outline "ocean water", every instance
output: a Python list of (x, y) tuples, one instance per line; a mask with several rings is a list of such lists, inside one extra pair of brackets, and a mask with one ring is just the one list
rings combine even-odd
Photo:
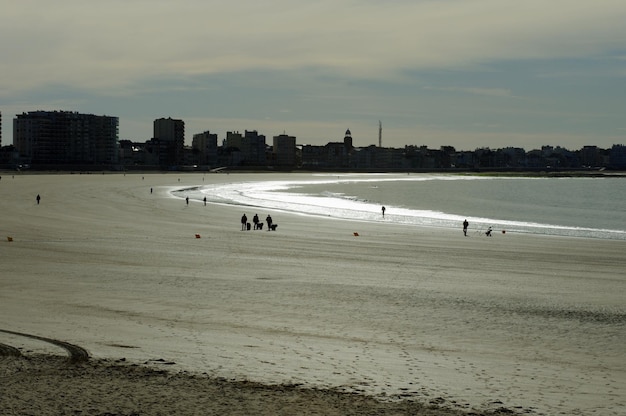
[[(626, 178), (555, 178), (499, 177), (429, 174), (312, 174), (308, 175), (294, 175), (293, 179), (275, 180), (244, 181), (204, 186), (176, 191), (174, 195), (200, 199), (206, 197), (209, 202), (257, 208), (264, 218), (263, 209), (288, 211), (301, 214), (364, 221), (390, 222), (399, 224), (460, 229), (464, 218), (470, 223), (469, 233), (483, 234), (490, 226), (495, 232), (524, 233), (593, 238), (626, 240)], [(387, 207), (384, 219), (381, 210), (382, 206)]]

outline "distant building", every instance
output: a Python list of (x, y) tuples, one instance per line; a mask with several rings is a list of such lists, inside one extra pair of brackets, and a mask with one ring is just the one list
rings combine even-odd
[(218, 139), (217, 134), (212, 134), (208, 131), (193, 135), (192, 148), (197, 160), (197, 164), (214, 167), (217, 165), (218, 155), (218, 148), (217, 143)]
[(238, 132), (227, 132), (226, 139), (224, 142), (224, 152), (229, 155), (231, 161), (230, 165), (261, 166), (267, 165), (266, 144), (266, 136), (258, 134), (257, 130), (248, 131), (246, 130), (244, 135)]
[(476, 164), (474, 157), (474, 152), (470, 151), (459, 151), (454, 154), (451, 162), (453, 167), (466, 169), (470, 168), (474, 168)]
[(0, 167), (14, 167), (19, 164), (19, 155), (17, 151), (16, 152), (13, 145), (6, 146), (0, 147)]
[(282, 167), (296, 167), (296, 137), (284, 134), (273, 137), (273, 147), (274, 165)]
[(102, 116), (65, 111), (35, 111), (18, 115), (13, 122), (14, 133), (13, 137), (14, 145), (23, 160), (29, 160), (32, 165), (115, 165), (118, 161), (118, 117)]
[(302, 150), (302, 167), (307, 168), (332, 169), (337, 168), (345, 169), (352, 166), (351, 159), (355, 151), (353, 144), (353, 139), (349, 128), (345, 133), (344, 138), (342, 142), (329, 142), (324, 146), (303, 145)]
[(223, 147), (230, 148), (236, 148), (240, 150), (242, 146), (243, 136), (237, 131), (233, 131), (235, 132), (228, 131), (226, 134), (226, 139), (224, 140)]
[(580, 151), (580, 159), (583, 166), (589, 167), (593, 167), (602, 166), (603, 164), (601, 153), (597, 146), (590, 145), (588, 146), (584, 146)]
[(325, 151), (325, 147), (307, 144), (302, 146), (301, 155), (301, 167), (307, 169), (316, 169), (323, 168), (325, 165), (324, 159)]
[(526, 162), (526, 154), (524, 149), (515, 147), (508, 147), (500, 149), (502, 164), (501, 162), (502, 167), (516, 168), (525, 166)]
[(260, 135), (256, 130), (250, 131), (246, 131), (242, 142), (242, 146), (241, 150), (244, 164), (254, 166), (263, 166), (267, 165), (266, 144), (266, 139), (265, 135)]
[(335, 168), (346, 168), (350, 167), (350, 153), (344, 143), (338, 142), (329, 142), (324, 146), (325, 148), (324, 162), (326, 167)]
[(153, 148), (159, 152), (159, 164), (167, 167), (182, 165), (184, 161), (185, 124), (183, 120), (168, 118), (160, 118), (153, 121)]
[(609, 156), (610, 160), (609, 165), (614, 168), (621, 169), (626, 169), (626, 145), (613, 145), (609, 152)]
[(218, 152), (219, 156), (218, 164), (228, 166), (237, 166), (241, 165), (242, 155), (240, 150), (242, 146), (243, 136), (237, 131), (233, 132), (229, 131), (226, 133), (226, 137), (223, 142), (222, 148), (220, 152)]

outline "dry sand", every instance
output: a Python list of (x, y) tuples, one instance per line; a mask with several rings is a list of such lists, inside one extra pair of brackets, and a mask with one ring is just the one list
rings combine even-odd
[[(272, 212), (278, 231), (239, 231), (242, 209), (171, 198), (167, 191), (212, 182), (272, 179), (277, 175), (213, 174), (0, 175), (0, 414), (38, 414), (142, 415), (159, 414), (402, 414), (431, 415), (519, 413), (558, 415), (626, 415), (626, 277), (626, 242), (503, 234), (488, 238), (456, 231), (343, 221)], [(264, 218), (268, 212), (250, 208), (244, 212)]]

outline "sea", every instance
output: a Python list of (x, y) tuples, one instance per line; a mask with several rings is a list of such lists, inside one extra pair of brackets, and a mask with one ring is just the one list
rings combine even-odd
[(234, 174), (232, 182), (176, 190), (173, 195), (201, 200), (206, 197), (208, 202), (254, 208), (264, 217), (267, 210), (358, 221), (386, 222), (406, 225), (461, 229), (463, 220), (469, 221), (469, 233), (483, 234), (491, 227), (495, 233), (518, 233), (620, 240), (626, 240), (626, 178), (606, 176), (599, 177), (518, 177), (441, 174), (301, 174), (273, 176), (260, 175), (258, 180), (237, 181)]

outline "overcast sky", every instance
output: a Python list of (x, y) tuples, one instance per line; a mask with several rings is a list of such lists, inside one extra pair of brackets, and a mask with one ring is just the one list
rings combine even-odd
[(152, 120), (165, 116), (185, 120), (187, 144), (195, 133), (209, 131), (224, 139), (226, 131), (256, 130), (268, 138), (284, 132), (297, 137), (298, 144), (320, 144), (342, 140), (346, 128), (351, 130), (355, 147), (378, 144), (378, 123), (383, 122), (383, 146), (426, 145), (434, 149), (447, 144), (462, 150), (516, 146), (530, 150), (546, 144), (576, 149), (588, 144), (605, 148), (626, 143), (626, 0), (315, 0), (180, 0), (0, 0), (0, 108), (3, 120), (2, 145), (12, 144), (12, 121), (16, 114), (38, 110), (63, 110), (119, 117), (120, 138), (144, 142), (152, 137)]

